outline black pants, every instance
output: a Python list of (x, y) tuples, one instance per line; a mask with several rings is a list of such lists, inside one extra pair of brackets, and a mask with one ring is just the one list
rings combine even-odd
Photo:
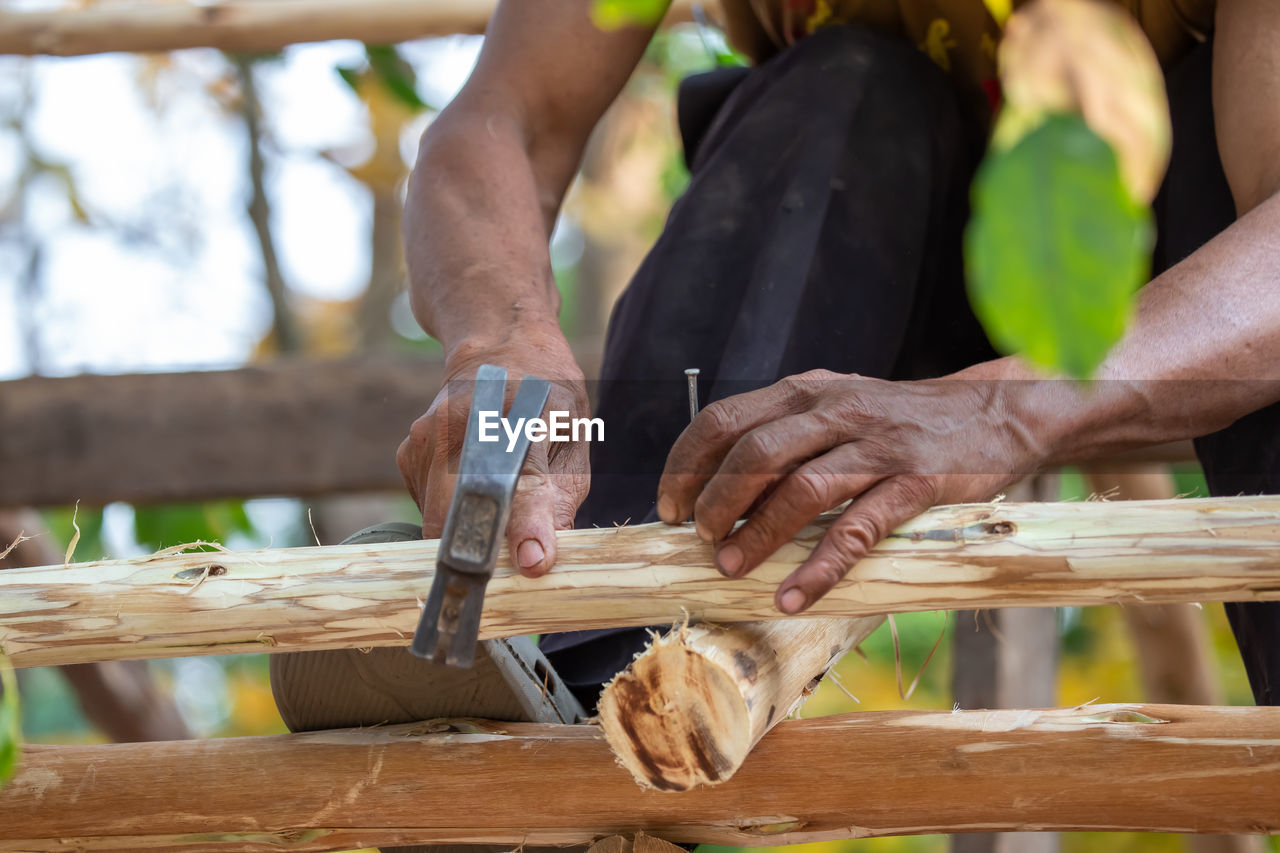
[[(674, 205), (665, 229), (616, 307), (609, 325), (597, 409), (607, 426), (606, 441), (593, 446), (591, 493), (579, 513), (578, 526), (655, 520), (655, 489), (669, 448), (688, 422), (682, 370), (700, 367), (703, 404), (816, 367), (895, 380), (938, 376), (996, 356), (966, 303), (961, 248), (969, 186), (984, 144), (981, 130), (966, 122), (949, 79), (913, 46), (850, 26), (819, 31), (758, 68), (720, 71), (686, 81), (680, 92), (680, 124), (692, 178), (686, 194)], [(1174, 76), (1175, 162), (1160, 201), (1160, 264), (1171, 264), (1226, 227), (1235, 218), (1216, 151), (1208, 91), (1209, 50), (1205, 47)], [(1258, 413), (1231, 428), (1235, 435), (1201, 441), (1200, 451), (1215, 491), (1280, 491), (1272, 414)], [(542, 645), (558, 670), (590, 708), (601, 684), (625, 665), (646, 640), (643, 629), (616, 629), (549, 636)], [(1280, 621), (1272, 604), (1231, 607), (1260, 703), (1268, 699), (1267, 684), (1279, 684)], [(1262, 444), (1270, 448), (1272, 463), (1264, 473), (1256, 462)], [(1254, 448), (1240, 453), (1239, 434)]]

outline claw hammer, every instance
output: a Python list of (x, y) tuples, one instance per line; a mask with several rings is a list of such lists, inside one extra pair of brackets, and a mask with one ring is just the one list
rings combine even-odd
[[(457, 478), (437, 553), (435, 577), (410, 648), (416, 656), (458, 668), (469, 668), (474, 660), (485, 589), (493, 573), (505, 531), (514, 492), (531, 444), (526, 431), (521, 429), (513, 443), (480, 440), (481, 412), (502, 414), (505, 397), (506, 369), (485, 363), (477, 372)], [(538, 377), (524, 376), (506, 418), (517, 424), (540, 416), (549, 396), (550, 382)]]

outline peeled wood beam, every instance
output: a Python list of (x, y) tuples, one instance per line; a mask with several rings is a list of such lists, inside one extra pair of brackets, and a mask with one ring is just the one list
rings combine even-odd
[[(865, 616), (921, 610), (1280, 599), (1280, 497), (1238, 497), (1194, 500), (957, 505), (932, 509), (897, 530), (810, 611), (811, 616)], [(218, 553), (162, 554), (133, 559), (0, 572), (0, 645), (18, 666), (203, 654), (408, 645), (433, 572), (435, 541)], [(772, 601), (777, 586), (808, 554), (831, 519), (824, 516), (745, 579), (725, 579), (714, 568), (711, 547), (697, 538), (691, 526), (648, 525), (561, 533), (557, 569), (540, 579), (526, 579), (515, 573), (504, 551), (486, 597), (480, 634), (491, 637), (613, 626), (669, 625), (687, 616), (695, 621), (741, 622), (781, 618)]]
[[(149, 52), (204, 47), (246, 53), (275, 51), (294, 43), (347, 39), (379, 44), (399, 43), (422, 37), (482, 33), (498, 0), (217, 0), (209, 3), (177, 2), (149, 2), (115, 3), (49, 10), (0, 12), (0, 53), (29, 55), (42, 54), (65, 56), (117, 51)], [(673, 18), (688, 21), (690, 2), (676, 2)]]
[(606, 686), (597, 705), (600, 723), (614, 753), (640, 786), (678, 792), (721, 783), (734, 776), (751, 750), (770, 729), (796, 710), (816, 687), (821, 677), (850, 649), (868, 637), (885, 619), (881, 616), (854, 618), (793, 618), (764, 622), (683, 626), (655, 639), (629, 666)]
[(602, 835), (641, 832), (679, 842), (760, 845), (896, 834), (1021, 830), (1280, 832), (1280, 709), (1108, 705), (1049, 711), (871, 712), (784, 722), (764, 739), (737, 775), (724, 785), (677, 794), (641, 790), (615, 762), (597, 727), (443, 722), (279, 736), (110, 746), (27, 746), (19, 772), (0, 793), (0, 851), (43, 850), (321, 851), (426, 842), (581, 843)]

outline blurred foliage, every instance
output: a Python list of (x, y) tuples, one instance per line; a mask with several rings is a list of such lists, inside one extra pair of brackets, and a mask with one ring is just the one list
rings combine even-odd
[(1134, 293), (1147, 280), (1152, 239), (1149, 204), (1164, 177), (1171, 145), (1170, 118), (1161, 69), (1148, 40), (1132, 16), (1117, 6), (1081, 0), (1038, 0), (1024, 5), (1008, 19), (997, 53), (1003, 96), (988, 153), (973, 186), (973, 217), (966, 238), (966, 260), (971, 301), (992, 342), (1005, 353), (1017, 353), (1050, 372), (1082, 379), (1091, 375), (1122, 336), (1134, 309)]
[(965, 250), (970, 301), (994, 345), (1005, 353), (1017, 353), (1043, 368), (1081, 379), (1090, 376), (1124, 332), (1132, 307), (1133, 295), (1146, 280), (1153, 235), (1149, 209), (1133, 200), (1122, 181), (1114, 152), (1079, 116), (1053, 115), (1009, 149), (991, 149), (974, 182), (973, 216), (967, 231)]
[[(154, 551), (171, 546), (197, 542), (212, 542), (221, 543), (236, 533), (249, 534), (254, 530), (245, 510), (244, 503), (239, 501), (218, 501), (205, 503), (171, 504), (134, 508), (134, 538), (144, 549)], [(207, 546), (199, 550), (210, 550)]]
[(403, 58), (393, 45), (365, 45), (367, 65), (365, 69), (353, 66), (340, 66), (336, 70), (340, 77), (359, 95), (364, 76), (371, 75), (405, 107), (415, 112), (431, 108), (418, 93), (416, 73), (412, 65)]
[(71, 542), (78, 529), (79, 535), (71, 558), (72, 562), (102, 559), (106, 554), (102, 540), (103, 524), (103, 510), (99, 508), (73, 506), (47, 509), (41, 513), (44, 524), (55, 542), (62, 544), (56, 549), (61, 553), (66, 544)]
[(0, 655), (0, 788), (4, 785), (14, 773), (20, 754), (21, 732), (21, 716), (17, 682), (14, 671), (6, 658)]
[(593, 22), (602, 29), (611, 30), (627, 26), (654, 26), (661, 20), (670, 4), (670, 0), (593, 0), (591, 11)]

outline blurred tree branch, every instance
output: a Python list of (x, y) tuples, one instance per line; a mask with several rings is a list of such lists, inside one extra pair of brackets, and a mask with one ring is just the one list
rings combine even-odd
[(264, 282), (273, 310), (272, 331), (279, 353), (292, 353), (302, 350), (302, 342), (298, 327), (289, 305), (286, 285), (280, 267), (270, 223), (271, 212), (264, 182), (264, 161), (262, 153), (261, 105), (254, 77), (254, 59), (243, 55), (229, 55), (236, 69), (241, 91), (240, 111), (245, 124), (248, 145), (251, 198), (248, 211), (257, 239), (264, 268)]

